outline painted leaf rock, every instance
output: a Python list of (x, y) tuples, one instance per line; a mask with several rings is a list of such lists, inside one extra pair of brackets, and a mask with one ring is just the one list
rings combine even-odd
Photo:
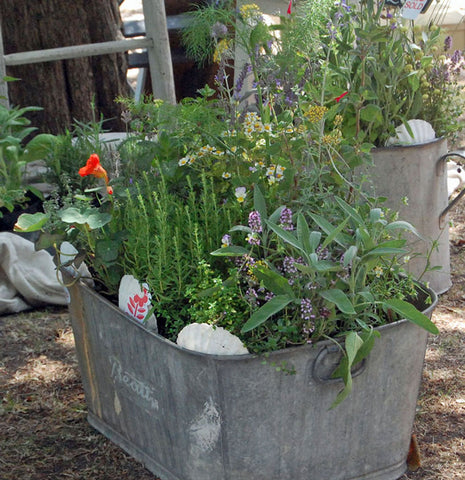
[(182, 347), (191, 350), (204, 353), (219, 355), (241, 355), (249, 353), (247, 349), (239, 338), (221, 327), (216, 327), (212, 325), (203, 323), (193, 323), (183, 328), (180, 332), (177, 339), (177, 344)]
[[(119, 290), (119, 308), (139, 322), (143, 323), (152, 306), (151, 303), (151, 296), (147, 284), (141, 284), (133, 275), (124, 275), (121, 280)], [(155, 316), (152, 314), (145, 324), (153, 330), (157, 330), (157, 326)]]

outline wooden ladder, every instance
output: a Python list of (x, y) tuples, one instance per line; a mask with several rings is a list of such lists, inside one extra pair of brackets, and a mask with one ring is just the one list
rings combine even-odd
[(123, 52), (142, 48), (147, 50), (148, 60), (153, 93), (155, 97), (174, 104), (176, 102), (173, 71), (168, 33), (164, 0), (142, 0), (145, 23), (145, 37), (137, 39), (135, 38), (72, 46), (15, 53), (5, 55), (0, 22), (0, 102), (9, 107), (7, 82), (3, 80), (6, 75), (6, 67), (11, 66), (70, 59)]

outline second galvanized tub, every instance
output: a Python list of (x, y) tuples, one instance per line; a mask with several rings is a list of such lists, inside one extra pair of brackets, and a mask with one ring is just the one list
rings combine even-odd
[[(354, 379), (353, 393), (335, 409), (328, 409), (343, 384), (328, 378), (336, 357), (331, 341), (274, 352), (266, 359), (253, 355), (225, 357), (200, 354), (185, 350), (146, 329), (86, 286), (78, 283), (70, 288), (71, 298), (70, 310), (78, 357), (88, 408), (88, 421), (97, 429), (164, 480), (395, 480), (404, 473), (422, 371), (427, 335), (425, 331), (404, 320), (380, 328), (381, 334), (372, 352)], [(425, 312), (431, 315), (434, 304)], [(287, 374), (292, 368), (296, 374)]]
[[(445, 293), (451, 286), (449, 239), (449, 226), (447, 218), (442, 218), (441, 214), (448, 207), (447, 173), (445, 162), (440, 162), (441, 158), (447, 154), (447, 140), (437, 139), (425, 144), (388, 147), (373, 149), (373, 165), (367, 171), (373, 183), (375, 195), (388, 198), (385, 205), (400, 213), (400, 219), (410, 222), (421, 234), (425, 240), (421, 240), (417, 237), (410, 236), (410, 247), (418, 256), (412, 257), (407, 266), (409, 271), (418, 279), (426, 269), (428, 254), (431, 267), (439, 266), (441, 270), (430, 270), (421, 277), (421, 282), (427, 282), (436, 293)], [(437, 242), (437, 246), (433, 249), (433, 242)]]

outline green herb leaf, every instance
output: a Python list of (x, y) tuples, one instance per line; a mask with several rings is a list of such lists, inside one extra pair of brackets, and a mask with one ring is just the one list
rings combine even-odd
[(286, 295), (279, 295), (274, 297), (253, 314), (241, 329), (241, 333), (246, 333), (262, 324), (269, 318), (273, 315), (279, 312), (283, 309), (289, 304), (295, 300), (293, 298)]
[(356, 314), (353, 306), (349, 298), (342, 290), (338, 289), (332, 289), (320, 292), (319, 291), (320, 296), (329, 301), (335, 304), (340, 311), (347, 314)]
[(354, 245), (352, 245), (344, 252), (343, 257), (343, 263), (344, 267), (347, 267), (353, 260), (356, 256), (358, 251), (358, 248)]
[(429, 332), (433, 334), (438, 334), (439, 330), (435, 324), (425, 315), (417, 309), (410, 303), (403, 300), (397, 299), (384, 300), (383, 304), (388, 308), (390, 308), (396, 312), (404, 318), (414, 323), (423, 328)]
[(290, 297), (294, 297), (293, 290), (287, 279), (275, 271), (265, 267), (260, 266), (253, 269), (254, 275), (261, 281), (262, 281), (265, 287), (272, 292), (277, 295), (287, 295)]
[(299, 240), (295, 236), (295, 235), (286, 230), (279, 226), (269, 221), (266, 221), (266, 224), (283, 240), (296, 248), (300, 251), (304, 252), (303, 246)]
[(251, 252), (243, 247), (231, 245), (233, 246), (223, 247), (212, 252), (211, 251), (211, 255), (216, 256), (242, 256)]
[(266, 219), (267, 217), (267, 213), (266, 202), (264, 197), (259, 187), (255, 185), (254, 192), (254, 209), (260, 213), (261, 219)]

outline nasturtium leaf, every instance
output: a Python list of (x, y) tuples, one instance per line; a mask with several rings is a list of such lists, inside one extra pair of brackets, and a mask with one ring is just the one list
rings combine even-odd
[(110, 263), (116, 261), (118, 258), (121, 242), (117, 240), (105, 239), (106, 240), (101, 240), (96, 243), (95, 255), (99, 257), (104, 263)]
[(16, 223), (14, 227), (14, 231), (21, 232), (33, 232), (41, 229), (47, 222), (50, 217), (46, 214), (39, 212), (34, 214), (29, 214), (25, 213), (19, 216)]

